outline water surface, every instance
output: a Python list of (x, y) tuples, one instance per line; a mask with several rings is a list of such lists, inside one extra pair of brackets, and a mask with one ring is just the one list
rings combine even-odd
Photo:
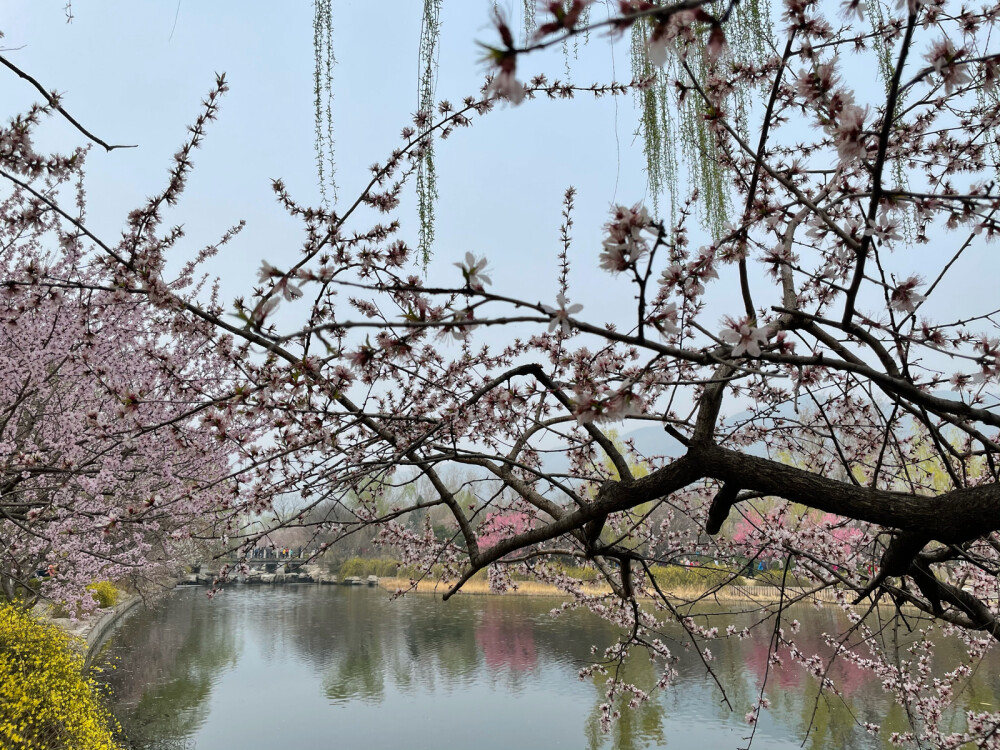
[[(665, 634), (678, 658), (675, 684), (636, 711), (625, 712), (609, 734), (599, 732), (599, 707), (604, 699), (604, 678), (578, 679), (579, 669), (593, 662), (592, 645), (601, 649), (615, 640), (615, 630), (587, 612), (567, 612), (554, 619), (549, 613), (559, 600), (530, 597), (459, 596), (448, 602), (424, 594), (393, 601), (378, 589), (305, 586), (230, 587), (210, 602), (201, 588), (177, 589), (159, 608), (130, 615), (107, 643), (100, 659), (116, 668), (106, 673), (115, 710), (136, 749), (269, 750), (342, 747), (363, 750), (475, 748), (479, 750), (693, 748), (737, 748), (750, 733), (743, 715), (756, 700), (767, 663), (767, 638), (713, 641), (714, 666), (735, 710), (729, 710), (694, 650), (686, 649), (680, 629)], [(838, 661), (832, 672), (843, 694), (817, 697), (816, 680), (796, 665), (770, 671), (765, 693), (772, 706), (762, 717), (753, 745), (762, 748), (855, 748), (882, 748), (883, 742), (866, 734), (858, 724), (873, 720), (889, 730), (905, 728), (904, 714), (864, 672)], [(799, 648), (824, 649), (820, 633), (836, 631), (840, 613), (803, 607), (794, 614), (802, 623)], [(997, 670), (983, 667), (961, 696), (962, 705), (991, 704), (999, 688)], [(650, 686), (661, 669), (642, 656), (628, 662), (626, 678)]]

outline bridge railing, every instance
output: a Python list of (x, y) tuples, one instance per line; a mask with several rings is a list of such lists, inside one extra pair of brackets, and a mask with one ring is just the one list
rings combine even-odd
[(726, 587), (726, 593), (733, 598), (744, 599), (752, 601), (778, 601), (783, 598), (787, 600), (800, 598), (804, 596), (809, 599), (834, 602), (838, 600), (838, 593), (836, 589), (830, 587), (817, 590), (805, 589), (794, 587), (785, 587), (783, 597), (781, 587), (768, 584), (756, 584), (740, 585), (732, 584)]

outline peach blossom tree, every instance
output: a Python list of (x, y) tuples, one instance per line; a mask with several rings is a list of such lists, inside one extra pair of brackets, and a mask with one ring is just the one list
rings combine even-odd
[[(760, 59), (735, 54), (729, 42), (739, 34), (735, 2), (622, 0), (600, 18), (581, 13), (591, 2), (549, 3), (535, 36), (521, 43), (499, 14), (496, 40), (485, 47), (492, 74), (478, 95), (420, 110), (358, 197), (327, 207), (305, 206), (278, 180), (275, 196), (305, 227), (302, 247), (262, 264), (258, 285), (234, 302), (237, 320), (207, 290), (186, 292), (163, 280), (162, 207), (179, 199), (196, 146), (226, 84), (220, 77), (161, 194), (129, 216), (120, 243), (101, 242), (42, 188), (40, 175), (18, 177), (8, 163), (1, 176), (42, 214), (53, 211), (88, 240), (101, 273), (170, 317), (177, 336), (204, 336), (240, 374), (224, 404), (245, 419), (267, 421), (268, 439), (252, 444), (224, 427), (200, 425), (212, 435), (229, 435), (241, 446), (240, 495), (220, 528), (234, 548), (248, 548), (262, 532), (245, 521), (266, 514), (277, 493), (295, 493), (303, 503), (275, 524), (302, 523), (335, 539), (373, 528), (410, 563), (441, 572), (452, 595), (482, 569), (500, 590), (513, 570), (559, 586), (569, 600), (621, 626), (622, 636), (589, 671), (609, 674), (603, 723), (671, 683), (674, 645), (661, 636), (667, 620), (679, 623), (730, 703), (725, 681), (712, 668), (712, 641), (729, 637), (759, 637), (767, 653), (764, 675), (799, 663), (828, 691), (831, 658), (873, 675), (906, 707), (913, 727), (888, 739), (899, 744), (1000, 747), (1000, 712), (955, 708), (961, 683), (1000, 635), (996, 576), (1000, 569), (997, 385), (1000, 351), (994, 300), (960, 294), (976, 276), (993, 276), (998, 159), (995, 30), (1000, 6), (963, 6), (942, 0), (906, 0), (898, 4), (783, 0)], [(647, 89), (667, 70), (678, 107), (690, 108), (706, 130), (704, 157), (719, 174), (731, 208), (725, 226), (700, 226), (699, 201), (719, 199), (691, 190), (668, 221), (638, 203), (611, 207), (603, 237), (572, 238), (575, 190), (566, 190), (553, 261), (557, 294), (542, 302), (493, 285), (490, 259), (469, 251), (444, 274), (426, 278), (400, 231), (399, 199), (429, 149), (499, 106), (531, 107), (534, 99), (618, 95)], [(762, 604), (759, 631), (704, 626), (691, 601), (678, 601), (658, 581), (658, 572), (699, 559), (729, 572), (732, 583), (755, 559), (784, 561), (777, 600)], [(522, 73), (533, 52), (587, 33), (636, 34), (654, 74), (584, 87)], [(966, 641), (968, 659), (935, 674), (930, 637), (903, 659), (881, 638), (884, 613), (911, 628), (942, 628)], [(800, 640), (788, 606), (828, 590), (846, 614), (843, 631), (825, 636), (835, 656), (822, 658)], [(640, 456), (649, 473), (634, 476), (634, 445), (620, 448), (611, 432), (653, 425), (670, 441), (660, 455)], [(655, 686), (625, 685), (614, 666), (636, 649), (646, 649), (663, 668)], [(571, 264), (604, 273), (600, 295), (577, 293), (571, 282)], [(597, 570), (608, 593), (585, 592), (565, 560)], [(454, 533), (444, 540), (408, 517), (446, 512)], [(762, 690), (750, 705), (730, 704), (754, 728), (766, 702)], [(25, 163), (8, 129), (3, 154)]]

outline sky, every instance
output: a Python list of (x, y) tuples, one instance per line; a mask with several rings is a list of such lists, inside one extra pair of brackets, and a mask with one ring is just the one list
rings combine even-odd
[[(204, 269), (220, 279), (225, 301), (250, 292), (263, 259), (280, 268), (297, 258), (301, 229), (274, 200), (270, 180), (281, 177), (300, 204), (319, 204), (313, 133), (313, 3), (281, 3), (244, 0), (74, 3), (72, 23), (67, 23), (63, 1), (6, 0), (2, 54), (47, 86), (64, 93), (64, 106), (85, 126), (108, 142), (139, 146), (109, 153), (94, 147), (88, 158), (89, 224), (101, 237), (116, 239), (128, 212), (164, 185), (171, 154), (181, 145), (217, 72), (226, 72), (231, 88), (196, 160), (188, 191), (166, 221), (185, 226), (186, 237), (174, 252), (176, 267), (239, 221), (247, 220), (247, 229)], [(554, 305), (563, 193), (571, 185), (577, 188), (570, 300), (584, 304), (583, 318), (599, 324), (631, 315), (632, 293), (625, 281), (598, 270), (602, 226), (613, 203), (652, 202), (647, 194), (641, 140), (635, 136), (637, 118), (631, 96), (596, 100), (583, 94), (573, 101), (532, 100), (516, 108), (505, 103), (437, 146), (440, 201), (437, 210), (437, 239), (427, 276), (432, 282), (461, 283), (455, 264), (468, 252), (488, 258), (494, 291)], [(368, 165), (386, 159), (416, 109), (421, 5), (417, 0), (334, 1), (334, 123), (341, 205), (352, 202), (369, 177)], [(444, 0), (437, 96), (457, 103), (480, 90), (486, 71), (476, 41), (495, 42), (490, 0)], [(574, 83), (631, 79), (627, 41), (612, 44), (606, 35), (597, 34), (568, 57), (559, 49), (526, 57), (518, 74), (525, 81), (538, 71), (561, 77), (568, 61)], [(994, 252), (985, 246), (965, 255), (932, 301), (945, 316), (979, 314), (996, 293), (993, 277), (981, 271)], [(930, 280), (955, 241), (935, 236), (931, 245), (896, 253), (899, 279), (916, 272)], [(717, 330), (740, 292), (731, 266), (709, 291), (710, 312), (703, 321)], [(6, 117), (37, 100), (37, 91), (8, 71), (0, 69), (0, 96)], [(45, 126), (40, 146), (68, 150), (85, 140), (59, 119)], [(419, 228), (412, 188), (398, 214), (403, 223), (402, 237), (415, 247)], [(860, 88), (875, 96), (882, 82), (873, 77)], [(508, 15), (516, 22), (522, 3), (509, 0)], [(757, 304), (773, 304), (774, 300), (758, 293)]]
[[(163, 185), (170, 158), (182, 142), (217, 71), (226, 73), (231, 89), (202, 149), (195, 156), (195, 170), (184, 198), (167, 221), (184, 224), (187, 237), (177, 250), (178, 264), (243, 218), (248, 228), (207, 270), (221, 277), (224, 296), (229, 300), (251, 288), (262, 258), (279, 267), (296, 256), (302, 233), (272, 198), (271, 179), (281, 178), (300, 203), (319, 204), (313, 136), (313, 23), (311, 2), (75, 2), (72, 23), (67, 22), (62, 2), (13, 1), (5, 3), (4, 56), (50, 88), (64, 93), (64, 106), (86, 127), (109, 143), (138, 144), (138, 148), (107, 153), (96, 147), (88, 156), (89, 221), (102, 237), (117, 238), (127, 212)], [(567, 186), (578, 188), (573, 298), (597, 312), (606, 275), (596, 273), (601, 229), (613, 201), (630, 204), (645, 198), (644, 164), (631, 97), (600, 101), (582, 97), (572, 102), (534, 101), (515, 108), (505, 104), (438, 146), (439, 201), (435, 257), (427, 274), (459, 274), (451, 265), (469, 252), (489, 258), (495, 289), (516, 289), (522, 295), (551, 303), (555, 296), (561, 200)], [(409, 0), (334, 3), (334, 109), (337, 174), (341, 202), (353, 202), (374, 161), (384, 161), (416, 109), (420, 2)], [(444, 1), (438, 98), (457, 102), (478, 92), (486, 73), (476, 41), (496, 41), (490, 22), (492, 0)], [(612, 69), (631, 79), (627, 47), (602, 36), (581, 47), (571, 66), (574, 82), (607, 80)], [(0, 92), (6, 116), (37, 100), (37, 92), (12, 74), (1, 71)], [(562, 50), (529, 57), (522, 78), (539, 71), (558, 78), (565, 68)], [(66, 150), (84, 140), (61, 121), (46, 126), (43, 144)], [(415, 246), (418, 226), (412, 190), (402, 208), (403, 236)]]

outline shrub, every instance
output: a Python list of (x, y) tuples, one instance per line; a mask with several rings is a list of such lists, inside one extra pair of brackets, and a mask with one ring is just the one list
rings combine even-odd
[(658, 585), (665, 591), (698, 588), (712, 589), (730, 583), (737, 585), (745, 585), (746, 581), (742, 577), (734, 576), (733, 572), (726, 568), (709, 565), (705, 566), (688, 566), (673, 565), (669, 566), (652, 566), (651, 570)]
[(9, 603), (0, 602), (0, 746), (8, 750), (48, 750), (58, 748), (71, 748), (75, 750), (121, 750), (113, 737), (114, 720), (99, 699), (94, 681), (83, 674), (84, 658), (66, 633), (54, 625), (41, 622), (25, 611)]
[(594, 582), (601, 579), (601, 574), (595, 567), (587, 566), (558, 566), (557, 571), (561, 572), (571, 577), (584, 582)]
[(118, 602), (120, 593), (116, 586), (109, 581), (101, 581), (89, 584), (86, 588), (92, 592), (92, 596), (98, 604), (99, 608), (107, 608), (115, 606)]
[[(87, 585), (86, 588), (89, 592), (94, 602), (96, 602), (99, 608), (107, 608), (115, 606), (119, 600), (121, 592), (111, 581), (99, 581)], [(51, 616), (57, 618), (67, 618), (71, 617), (70, 607), (65, 603), (59, 603), (52, 605)], [(78, 601), (73, 608), (73, 617), (80, 618), (87, 616), (87, 612)]]
[(342, 578), (353, 576), (364, 577), (372, 575), (380, 577), (391, 577), (396, 576), (399, 565), (398, 561), (384, 558), (374, 558), (370, 559), (357, 557), (347, 559), (341, 566), (339, 574)]

